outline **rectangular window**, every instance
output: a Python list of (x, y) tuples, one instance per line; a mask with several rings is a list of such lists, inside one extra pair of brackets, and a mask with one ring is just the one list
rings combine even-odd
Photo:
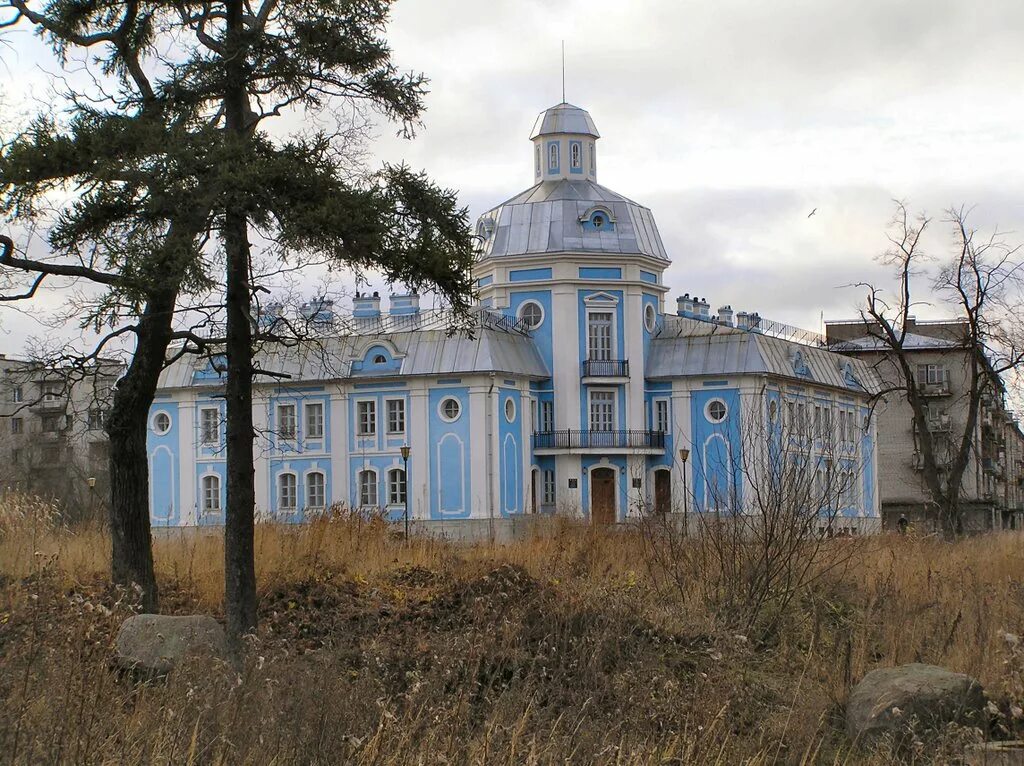
[(543, 473), (543, 483), (542, 504), (550, 506), (555, 504), (555, 484), (556, 478), (554, 470), (546, 469)]
[(613, 312), (595, 311), (588, 313), (587, 319), (588, 327), (588, 359), (596, 361), (608, 361), (612, 359), (612, 338)]
[(405, 505), (407, 496), (406, 475), (404, 469), (394, 469), (388, 472), (388, 501), (390, 505)]
[(200, 429), (201, 443), (207, 445), (219, 443), (220, 419), (219, 409), (210, 407), (205, 407), (200, 410)]
[(324, 435), (324, 407), (322, 402), (307, 402), (304, 406), (306, 435), (304, 436), (308, 439), (322, 439)]
[(14, 387), (12, 391), (12, 401), (15, 403), (21, 403), (23, 400), (23, 389), (20, 385)]
[(59, 401), (61, 395), (62, 387), (60, 383), (45, 383), (43, 386), (43, 394), (42, 399), (44, 403), (53, 403)]
[(23, 454), (21, 448), (16, 448), (12, 450), (12, 462), (15, 464), (20, 464)]
[(220, 499), (220, 478), (215, 475), (208, 475), (203, 477), (202, 482), (202, 510), (205, 512), (215, 512), (219, 511), (221, 506)]
[(376, 424), (376, 402), (373, 400), (365, 400), (357, 402), (357, 433), (361, 436), (370, 436), (375, 435), (377, 431)]
[(100, 409), (91, 409), (88, 414), (87, 428), (91, 431), (100, 430), (104, 427), (105, 421), (105, 412)]
[(41, 428), (43, 432), (48, 433), (58, 432), (60, 429), (61, 418), (57, 415), (46, 415), (41, 418)]
[(293, 404), (279, 404), (277, 408), (277, 434), (280, 439), (289, 440), (295, 439), (296, 435), (296, 406)]
[(659, 431), (667, 434), (669, 430), (668, 400), (664, 399), (658, 399), (654, 401), (654, 430)]
[(388, 434), (405, 434), (405, 399), (388, 399), (386, 402), (387, 430)]
[(11, 432), (14, 434), (20, 434), (24, 432), (24, 423), (23, 418), (19, 417), (15, 417), (11, 419)]
[(315, 471), (306, 475), (306, 507), (312, 509), (324, 509), (326, 504), (325, 483), (325, 476), (323, 472)]
[(295, 474), (291, 473), (284, 473), (279, 475), (278, 479), (279, 485), (279, 509), (282, 511), (295, 511), (297, 507), (297, 482)]
[(944, 383), (948, 381), (948, 370), (945, 366), (936, 364), (917, 365), (917, 377), (919, 384), (935, 385)]
[(358, 477), (359, 495), (359, 502), (361, 507), (376, 508), (378, 504), (376, 472), (365, 470), (360, 472)]
[(816, 437), (821, 437), (822, 433), (822, 409), (820, 405), (815, 405), (813, 413), (813, 432)]
[(595, 431), (605, 432), (614, 430), (615, 391), (590, 391), (590, 430)]
[(552, 401), (540, 401), (540, 432), (550, 432), (554, 430), (554, 409)]

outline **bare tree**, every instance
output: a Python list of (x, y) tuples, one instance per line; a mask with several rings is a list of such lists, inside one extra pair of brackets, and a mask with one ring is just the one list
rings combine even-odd
[[(1004, 391), (1002, 376), (1018, 369), (1024, 361), (1019, 315), (1024, 285), (1019, 249), (1005, 243), (997, 232), (985, 238), (969, 225), (964, 208), (947, 210), (945, 221), (951, 227), (954, 253), (938, 260), (926, 254), (921, 240), (932, 221), (923, 215), (914, 218), (903, 203), (898, 203), (890, 241), (892, 246), (879, 260), (893, 269), (896, 282), (895, 295), (887, 295), (880, 287), (860, 282), (869, 291), (861, 315), (866, 332), (884, 353), (875, 368), (884, 382), (879, 398), (894, 396), (905, 399), (912, 411), (923, 482), (944, 532), (950, 536), (964, 533), (962, 500), (965, 475), (977, 450), (979, 419), (983, 398), (990, 396), (1002, 400)], [(955, 423), (948, 444), (942, 444), (935, 428), (911, 352), (914, 309), (927, 304), (916, 297), (922, 283), (928, 284), (958, 325), (958, 332), (946, 338), (948, 351), (961, 351), (965, 362), (965, 382), (961, 418)]]

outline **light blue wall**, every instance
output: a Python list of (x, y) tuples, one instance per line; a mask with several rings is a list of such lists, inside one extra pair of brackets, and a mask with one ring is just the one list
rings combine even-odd
[(647, 462), (648, 468), (665, 467), (671, 467), (675, 459), (675, 433), (673, 427), (675, 420), (672, 398), (672, 383), (665, 381), (651, 381), (646, 383), (644, 399), (646, 425), (653, 429), (655, 425), (654, 408), (654, 400), (659, 399), (667, 400), (669, 429), (665, 436), (665, 449), (663, 454), (648, 456)]
[(640, 272), (640, 280), (653, 284), (658, 284), (658, 277), (655, 273), (642, 270)]
[[(168, 399), (157, 399), (151, 407), (147, 427), (147, 451), (149, 456), (150, 508), (151, 519), (154, 526), (176, 526), (182, 523), (182, 513), (180, 491), (180, 420), (178, 404)], [(164, 434), (159, 434), (153, 430), (153, 416), (159, 412), (165, 413), (171, 418), (171, 428)]]
[[(874, 506), (875, 486), (874, 455), (875, 445), (869, 429), (863, 433), (861, 441), (863, 472), (863, 489), (862, 506), (866, 515), (876, 515), (878, 511)], [(859, 407), (860, 416), (859, 422), (855, 424), (857, 428), (862, 428), (866, 418), (871, 417), (871, 411), (869, 407)]]
[(529, 269), (510, 270), (508, 276), (508, 282), (514, 282), (544, 280), (552, 278), (552, 268), (535, 268)]
[[(351, 366), (351, 374), (356, 375), (390, 375), (397, 374), (401, 368), (401, 360), (396, 358), (389, 347), (385, 344), (376, 344), (367, 349), (362, 359), (354, 361)], [(380, 356), (384, 357), (384, 361), (378, 362), (373, 361)]]
[(554, 323), (551, 294), (550, 290), (532, 290), (530, 291), (510, 291), (509, 298), (509, 307), (505, 312), (508, 316), (515, 317), (520, 307), (524, 302), (533, 301), (541, 305), (544, 313), (544, 319), (541, 325), (530, 332), (548, 370), (553, 370), (552, 331)]
[(648, 305), (652, 307), (655, 313), (655, 330), (657, 330), (658, 325), (662, 320), (659, 309), (659, 300), (657, 296), (652, 294), (644, 293), (642, 299), (642, 309), (641, 320), (643, 343), (642, 355), (643, 363), (646, 364), (646, 360), (648, 356), (652, 334), (647, 328), (645, 317)]
[[(430, 457), (430, 518), (468, 518), (471, 513), (470, 431), (471, 415), (469, 408), (469, 390), (466, 386), (433, 388), (429, 393), (429, 442), (431, 450)], [(441, 401), (450, 396), (455, 398), (461, 403), (461, 414), (457, 421), (449, 423), (441, 418), (438, 410)]]
[[(498, 403), (499, 437), (501, 476), (501, 492), (500, 509), (503, 517), (523, 512), (524, 506), (523, 490), (524, 472), (521, 443), (523, 428), (522, 398), (518, 390), (501, 387), (498, 391)], [(506, 404), (507, 400), (512, 400), (515, 412), (511, 423), (506, 417)]]
[[(331, 461), (329, 457), (308, 458), (274, 458), (269, 461), (269, 510), (276, 520), (284, 522), (300, 523), (308, 520), (307, 511), (308, 500), (306, 486), (306, 475), (315, 470), (324, 474), (325, 494), (325, 506), (329, 507), (334, 501), (331, 474)], [(282, 473), (295, 473), (297, 481), (297, 510), (293, 512), (284, 512), (280, 507), (280, 497), (279, 478)]]
[[(691, 418), (693, 433), (693, 448), (691, 452), (694, 503), (698, 511), (714, 510), (709, 495), (709, 489), (717, 486), (722, 510), (732, 511), (742, 506), (742, 456), (740, 397), (736, 388), (716, 388), (708, 390), (695, 391), (691, 396)], [(725, 402), (728, 412), (726, 419), (719, 423), (710, 423), (705, 414), (705, 406), (714, 399), (720, 399)]]
[(582, 279), (597, 279), (622, 280), (622, 269), (614, 267), (579, 267), (579, 277)]

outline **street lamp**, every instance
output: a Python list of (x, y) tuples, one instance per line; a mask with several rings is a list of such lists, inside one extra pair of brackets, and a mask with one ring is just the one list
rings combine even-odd
[(684, 536), (688, 536), (688, 507), (689, 503), (688, 499), (687, 482), (686, 465), (690, 452), (688, 448), (679, 448), (679, 456), (682, 463), (683, 494), (684, 508)]
[(411, 451), (410, 445), (406, 444), (400, 448), (402, 458), (404, 462), (404, 486), (405, 490), (404, 495), (404, 512), (405, 540), (408, 541), (409, 537), (409, 491), (408, 468), (408, 462)]

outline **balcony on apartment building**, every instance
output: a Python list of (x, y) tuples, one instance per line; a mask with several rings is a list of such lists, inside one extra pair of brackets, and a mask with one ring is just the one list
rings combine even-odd
[(533, 433), (533, 449), (535, 454), (553, 454), (569, 452), (583, 454), (662, 454), (665, 448), (665, 435), (664, 431), (648, 430), (583, 430), (566, 429)]
[(605, 359), (587, 359), (581, 363), (581, 377), (584, 382), (592, 383), (609, 382), (618, 382), (629, 378), (629, 360)]

